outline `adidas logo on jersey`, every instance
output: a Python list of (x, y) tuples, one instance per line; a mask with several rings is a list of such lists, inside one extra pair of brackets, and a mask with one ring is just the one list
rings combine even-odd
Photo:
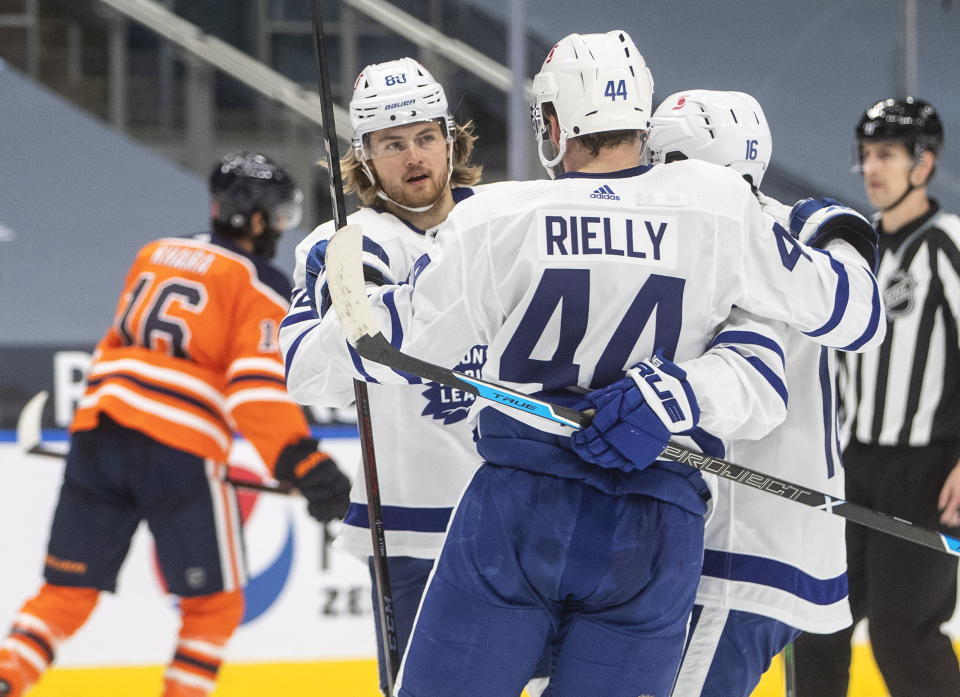
[(590, 194), (590, 198), (599, 199), (614, 200), (619, 201), (620, 197), (613, 191), (611, 187), (607, 185), (603, 185)]

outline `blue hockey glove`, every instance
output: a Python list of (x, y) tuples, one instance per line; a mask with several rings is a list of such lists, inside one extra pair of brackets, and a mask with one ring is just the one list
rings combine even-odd
[(572, 449), (583, 459), (599, 466), (627, 471), (642, 470), (649, 466), (664, 449), (673, 434), (688, 432), (696, 427), (699, 417), (699, 408), (682, 369), (658, 355), (628, 370), (626, 377), (606, 387), (587, 394), (584, 399), (595, 411), (594, 420), (590, 426), (571, 436)]
[(868, 220), (856, 211), (831, 198), (808, 198), (798, 201), (792, 208), (790, 214), (790, 232), (806, 245), (823, 249), (831, 239), (840, 238), (852, 245), (864, 258), (872, 272), (876, 273), (879, 260), (878, 247), (878, 233)]

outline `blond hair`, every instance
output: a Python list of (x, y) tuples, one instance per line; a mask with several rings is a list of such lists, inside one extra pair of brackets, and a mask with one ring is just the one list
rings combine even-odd
[[(473, 132), (473, 122), (470, 121), (463, 125), (455, 125), (454, 130), (453, 157), (453, 170), (450, 180), (451, 186), (468, 186), (478, 184), (482, 174), (482, 165), (472, 164), (470, 160), (477, 136)], [(362, 206), (372, 206), (378, 199), (379, 185), (370, 181), (354, 148), (352, 148), (340, 161), (345, 193), (356, 193)]]

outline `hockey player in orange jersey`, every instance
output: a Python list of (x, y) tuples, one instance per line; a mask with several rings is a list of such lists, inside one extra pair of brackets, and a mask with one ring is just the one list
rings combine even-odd
[(281, 233), (299, 222), (302, 196), (287, 172), (262, 154), (238, 153), (223, 157), (210, 176), (212, 232), (208, 234), (155, 240), (141, 249), (128, 274), (112, 325), (97, 347), (71, 430), (71, 446), (51, 531), (44, 572), (46, 584), (22, 608), (0, 650), (0, 697), (22, 696), (54, 660), (58, 645), (81, 627), (95, 607), (101, 591), (113, 591), (132, 536), (141, 520), (146, 520), (155, 539), (158, 559), (169, 590), (180, 597), (182, 623), (177, 645), (164, 677), (164, 697), (204, 697), (212, 692), (226, 643), (242, 619), (245, 570), (234, 490), (224, 482), (227, 455), (235, 429), (248, 438), (278, 479), (296, 485), (307, 499), (310, 515), (323, 522), (342, 516), (348, 504), (349, 482), (329, 456), (318, 451), (302, 412), (286, 393), (283, 364), (276, 344), (278, 327), (287, 310), (290, 286), (285, 276), (269, 262)]

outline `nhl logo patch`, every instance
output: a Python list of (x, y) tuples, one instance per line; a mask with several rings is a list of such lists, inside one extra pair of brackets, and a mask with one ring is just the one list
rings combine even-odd
[(917, 283), (907, 271), (898, 270), (891, 275), (883, 292), (883, 298), (887, 317), (892, 319), (910, 313), (915, 306), (915, 290)]
[(207, 578), (207, 574), (204, 568), (200, 567), (190, 567), (185, 570), (185, 579), (188, 585), (192, 588), (201, 588), (206, 584)]

